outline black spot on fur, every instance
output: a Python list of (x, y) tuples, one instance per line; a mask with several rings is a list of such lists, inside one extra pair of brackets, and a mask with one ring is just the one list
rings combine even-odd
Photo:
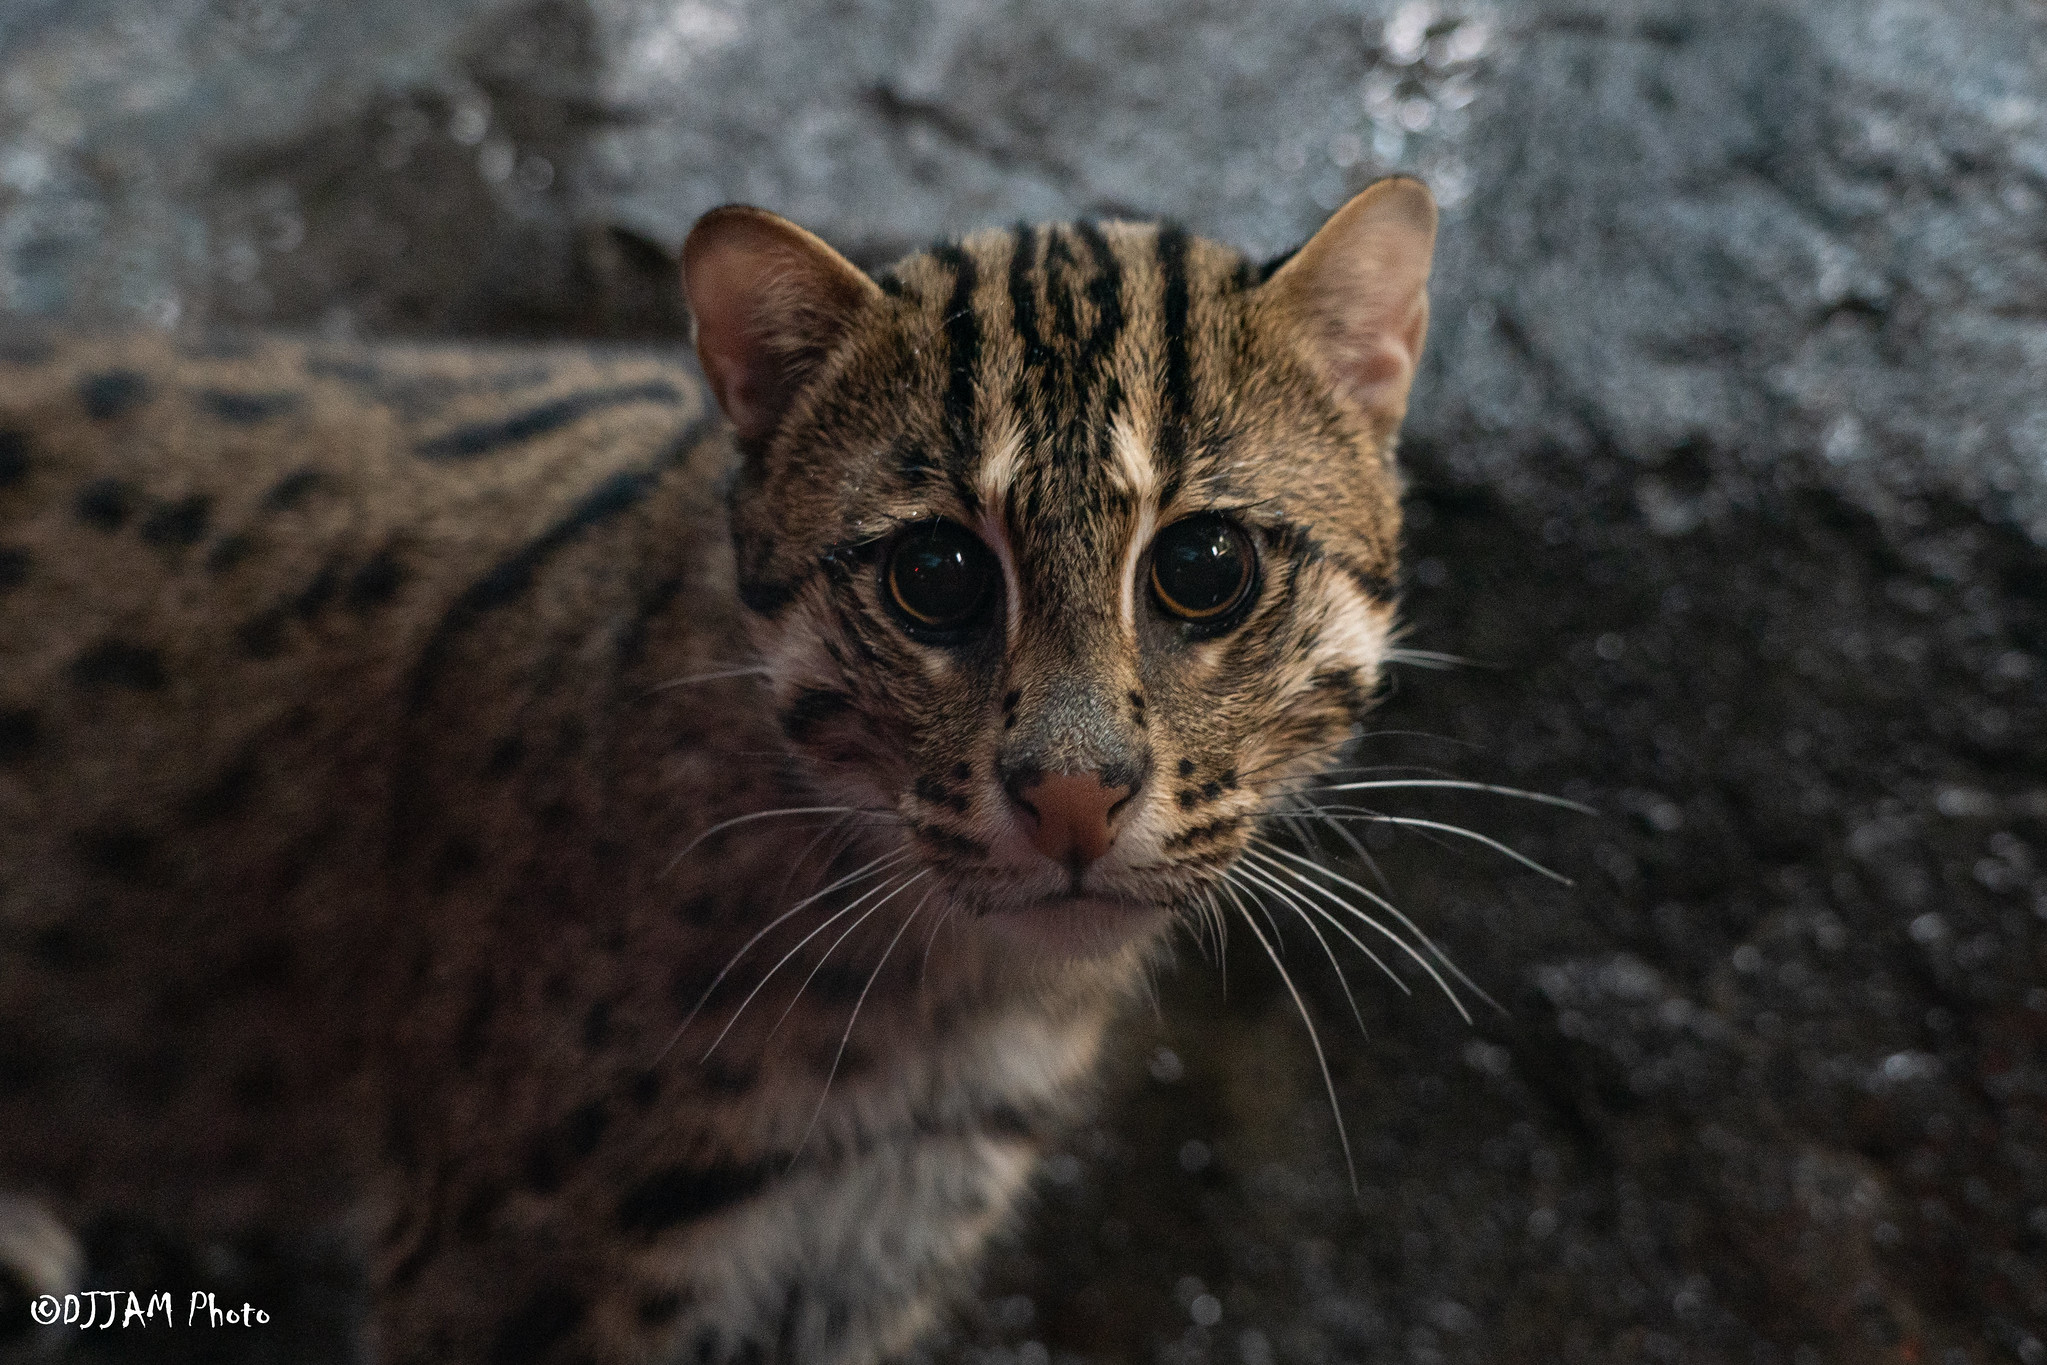
[(25, 480), (29, 466), (28, 449), (29, 443), (26, 434), (18, 430), (0, 429), (0, 489)]
[(247, 658), (260, 661), (274, 659), (284, 652), (287, 613), (281, 608), (271, 608), (243, 623), (235, 632), (236, 644), (241, 653)]
[(345, 604), (353, 611), (365, 611), (392, 601), (410, 573), (389, 548), (379, 551), (357, 569), (349, 578), (344, 596)]
[(178, 548), (195, 544), (205, 536), (209, 520), (212, 500), (204, 494), (193, 494), (177, 501), (158, 504), (140, 525), (140, 535), (144, 542), (157, 547)]
[(1199, 804), (1200, 796), (1197, 791), (1190, 789), (1184, 789), (1177, 793), (1177, 803), (1182, 809), (1191, 810)]
[(264, 496), (261, 505), (265, 511), (275, 512), (290, 510), (299, 506), (313, 493), (330, 486), (330, 481), (321, 471), (310, 468), (301, 468), (285, 475)]
[(1242, 816), (1229, 816), (1184, 831), (1163, 841), (1161, 847), (1165, 850), (1187, 849), (1235, 831), (1245, 822)]
[(255, 549), (255, 541), (249, 534), (237, 532), (222, 538), (209, 553), (206, 559), (206, 566), (209, 571), (217, 573), (230, 570), (245, 560)]
[(113, 688), (137, 691), (157, 691), (166, 687), (167, 679), (160, 653), (156, 649), (110, 638), (90, 647), (73, 662), (69, 673), (73, 684), (81, 688), (95, 690)]
[(79, 520), (100, 530), (113, 531), (123, 525), (132, 511), (135, 495), (133, 488), (120, 480), (103, 478), (86, 485), (80, 492), (74, 505), (75, 514)]
[(618, 1206), (618, 1221), (622, 1232), (651, 1234), (708, 1217), (753, 1197), (766, 1185), (773, 1171), (766, 1162), (737, 1166), (693, 1168), (678, 1165), (659, 1170), (629, 1189)]
[(792, 741), (801, 742), (822, 724), (851, 710), (854, 700), (845, 692), (831, 689), (807, 688), (800, 692), (781, 714), (779, 721), (783, 733)]
[(1201, 793), (1204, 801), (1214, 801), (1219, 797), (1222, 791), (1222, 784), (1218, 781), (1212, 780), (1202, 785)]
[(1190, 758), (1182, 758), (1178, 764), (1177, 770), (1179, 777), (1188, 778), (1193, 776), (1196, 770), (1196, 764)]
[(549, 1285), (539, 1289), (514, 1313), (502, 1323), (489, 1356), (490, 1365), (527, 1365), (548, 1358), (553, 1349), (581, 1325), (587, 1314), (587, 1305), (582, 1298), (564, 1286)]
[(34, 710), (26, 708), (0, 709), (0, 764), (15, 764), (25, 761), (37, 748), (41, 737), (39, 715)]
[(290, 610), (303, 620), (310, 620), (321, 612), (334, 597), (340, 586), (340, 571), (334, 563), (329, 562), (322, 567), (290, 603)]
[(237, 425), (256, 424), (292, 411), (297, 405), (297, 396), (289, 393), (245, 394), (209, 389), (198, 395), (198, 402), (204, 410), (220, 420)]
[(992, 1136), (1018, 1141), (1036, 1141), (1040, 1135), (1023, 1111), (1006, 1104), (997, 1104), (989, 1109), (983, 1119), (984, 1130)]
[(526, 1167), (527, 1186), (538, 1193), (553, 1193), (573, 1173), (574, 1167), (596, 1150), (610, 1121), (601, 1101), (592, 1101), (581, 1106), (566, 1118), (559, 1127), (538, 1137), (529, 1148)]
[(112, 827), (81, 832), (74, 841), (79, 859), (91, 869), (123, 881), (138, 882), (145, 880), (153, 857), (154, 840), (144, 832), (127, 827)]
[(80, 381), (78, 388), (79, 397), (89, 416), (100, 421), (119, 417), (148, 400), (149, 394), (148, 383), (142, 374), (131, 370), (118, 369), (87, 376)]
[(185, 804), (183, 815), (190, 825), (205, 825), (230, 816), (245, 806), (255, 786), (258, 768), (254, 755), (243, 755)]
[(505, 419), (463, 427), (415, 446), (415, 454), (424, 459), (443, 460), (474, 458), (558, 430), (591, 413), (612, 407), (645, 401), (673, 405), (683, 402), (683, 394), (667, 381), (649, 381), (644, 383), (574, 393)]
[(19, 548), (0, 546), (0, 592), (4, 592), (25, 582), (29, 574), (31, 561), (27, 551)]
[(951, 770), (951, 776), (955, 781), (964, 782), (969, 780), (972, 776), (972, 766), (965, 761), (955, 762)]

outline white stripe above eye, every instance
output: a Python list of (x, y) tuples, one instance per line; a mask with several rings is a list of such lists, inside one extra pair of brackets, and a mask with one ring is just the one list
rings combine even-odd
[(1110, 430), (1111, 476), (1117, 485), (1137, 503), (1138, 514), (1121, 562), (1119, 589), (1119, 615), (1126, 633), (1135, 637), (1139, 571), (1159, 520), (1156, 499), (1158, 478), (1148, 443), (1124, 414), (1118, 416)]
[(1007, 639), (1012, 643), (1019, 638), (1021, 611), (1020, 585), (1013, 551), (1009, 540), (1006, 516), (1011, 491), (1022, 461), (1024, 441), (1022, 432), (1012, 415), (1005, 414), (1001, 428), (992, 434), (984, 456), (974, 475), (974, 489), (982, 511), (975, 528), (994, 554), (1002, 570), (1005, 592)]

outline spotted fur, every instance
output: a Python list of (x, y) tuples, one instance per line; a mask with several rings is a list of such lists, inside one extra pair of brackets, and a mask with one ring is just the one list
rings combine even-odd
[[(207, 1236), (329, 1225), (357, 1241), (373, 1288), (369, 1348), (383, 1361), (871, 1361), (914, 1342), (1003, 1221), (1090, 1074), (1107, 1023), (1171, 920), (1228, 866), (1280, 791), (1324, 762), (1373, 695), (1390, 628), (1398, 521), (1390, 438), (1399, 414), (1312, 290), (1175, 229), (1109, 222), (992, 231), (909, 257), (874, 280), (770, 273), (757, 299), (782, 326), (739, 362), (700, 340), (735, 441), (687, 360), (642, 352), (14, 338), (0, 349), (0, 1187), (0, 1220), (39, 1230), (121, 1209)], [(976, 531), (1000, 565), (1000, 604), (987, 630), (946, 647), (913, 641), (881, 600), (892, 535), (939, 516)], [(1258, 596), (1240, 625), (1210, 639), (1161, 612), (1143, 580), (1150, 536), (1187, 513), (1233, 515), (1256, 544)], [(1109, 854), (1086, 869), (1033, 854), (1018, 791), (1067, 772), (1129, 788)]]

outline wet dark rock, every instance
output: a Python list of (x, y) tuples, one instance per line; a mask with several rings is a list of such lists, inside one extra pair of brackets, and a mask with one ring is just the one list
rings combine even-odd
[(1157, 1012), (1134, 1015), (1097, 1121), (1050, 1164), (1035, 1210), (942, 1352), (991, 1360), (2047, 1362), (2047, 294), (2047, 27), (2036, 7), (1990, 0), (1308, 5), (1289, 11), (1187, 0), (942, 5), (396, 0), (324, 8), (282, 0), (29, 2), (0, 9), (0, 302), (14, 314), (405, 332), (672, 334), (681, 324), (666, 256), (698, 211), (733, 198), (786, 210), (873, 264), (929, 236), (1022, 215), (1160, 213), (1266, 253), (1296, 242), (1351, 190), (1394, 167), (1427, 174), (1447, 202), (1431, 349), (1410, 425), (1409, 645), (1475, 661), (1446, 669), (1405, 667), (1358, 759), (1573, 797), (1598, 817), (1463, 792), (1381, 793), (1384, 808), (1479, 829), (1575, 879), (1562, 887), (1463, 838), (1381, 827), (1360, 832), (1396, 901), (1499, 1003), (1464, 1020), (1413, 961), (1386, 946), (1413, 998), (1346, 960), (1366, 1037), (1313, 938), (1292, 933), (1286, 955), (1327, 1049), (1357, 1185), (1293, 1001), (1247, 934), (1229, 940), (1227, 986), (1191, 945)]

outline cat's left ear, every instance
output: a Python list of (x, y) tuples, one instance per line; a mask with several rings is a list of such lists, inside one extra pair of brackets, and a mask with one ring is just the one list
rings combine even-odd
[(1389, 431), (1401, 421), (1426, 334), (1429, 310), (1426, 288), (1432, 257), (1438, 214), (1430, 192), (1417, 180), (1398, 176), (1377, 182), (1350, 200), (1260, 288), (1281, 302), (1342, 391)]
[(719, 404), (745, 442), (758, 443), (774, 433), (796, 392), (847, 333), (861, 309), (882, 294), (876, 284), (817, 236), (767, 210), (729, 205), (707, 213), (690, 232), (682, 251), (683, 284), (693, 316), (698, 356)]

